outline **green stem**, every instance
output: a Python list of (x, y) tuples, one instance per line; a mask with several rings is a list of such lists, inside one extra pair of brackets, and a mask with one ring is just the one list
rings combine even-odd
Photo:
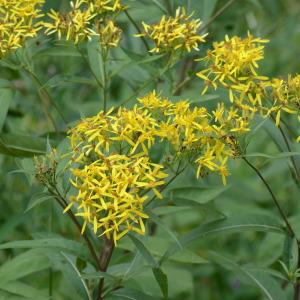
[[(180, 162), (177, 169), (177, 170), (174, 176), (164, 185), (163, 185), (159, 191), (160, 193), (164, 191), (180, 174), (186, 169), (186, 166), (180, 170), (179, 171), (180, 167)], [(145, 207), (148, 207), (154, 200), (157, 196), (155, 194), (145, 205)]]
[[(244, 157), (243, 159), (251, 169), (253, 169), (262, 181), (266, 187), (270, 194), (272, 199), (280, 214), (285, 224), (289, 234), (291, 238), (295, 238), (296, 242), (297, 242), (298, 260), (297, 267), (300, 268), (300, 242), (297, 237), (285, 213), (281, 207), (279, 202), (272, 190), (270, 186), (266, 180), (262, 175), (259, 170)], [(300, 300), (300, 282), (299, 282), (295, 284), (294, 289), (294, 300)]]
[(170, 0), (164, 0), (165, 4), (166, 7), (169, 14), (170, 15), (172, 15), (173, 11), (172, 6)]
[(270, 186), (259, 170), (252, 164), (246, 159), (248, 158), (243, 157), (243, 159), (250, 168), (255, 171), (255, 172), (259, 177), (267, 189), (271, 197), (281, 216), (285, 224), (290, 236), (297, 239), (296, 236), (296, 235), (285, 213), (281, 207), (279, 202), (275, 195)]
[(89, 69), (98, 86), (102, 89), (104, 88), (103, 84), (98, 78), (90, 64), (90, 63), (78, 45), (76, 45), (76, 47), (79, 53), (85, 62)]
[(200, 32), (204, 31), (208, 27), (220, 16), (237, 0), (230, 0), (216, 12), (200, 29)]
[(107, 49), (103, 48), (102, 48), (101, 52), (102, 58), (102, 64), (103, 82), (103, 110), (105, 114), (107, 110), (107, 106), (109, 95), (109, 79), (107, 71), (107, 61), (108, 55), (109, 53)]
[[(92, 243), (86, 233), (81, 234), (82, 225), (81, 227), (81, 225), (74, 214), (70, 208), (67, 213), (77, 229), (80, 234), (80, 236), (84, 239), (91, 254), (94, 259), (97, 266), (100, 271), (100, 265), (96, 252)], [(63, 210), (67, 207), (68, 203), (60, 193), (56, 186), (50, 186), (52, 187), (48, 187), (49, 192), (53, 195), (58, 204), (62, 207)]]
[[(49, 272), (49, 299), (52, 299), (53, 291), (53, 271), (52, 267), (50, 267)], [(50, 201), (50, 208), (49, 225), (49, 232), (52, 232), (53, 230), (53, 216), (54, 210), (53, 203), (54, 202)]]
[(190, 76), (187, 77), (173, 89), (172, 94), (172, 95), (177, 96), (179, 96), (183, 87), (194, 79), (193, 77), (188, 77)]
[[(141, 30), (135, 21), (128, 12), (129, 11), (125, 10), (125, 13), (130, 22), (131, 22), (138, 32), (140, 34), (142, 34), (142, 31)], [(150, 50), (150, 48), (144, 36), (141, 36), (141, 38), (145, 46), (145, 47), (150, 55), (153, 53), (149, 52)]]
[[(40, 80), (36, 74), (28, 67), (23, 65), (23, 69), (28, 73), (39, 88), (38, 90), (40, 97), (44, 103), (44, 104), (51, 103), (51, 104), (56, 110), (65, 124), (67, 124), (66, 118), (64, 116), (44, 86), (44, 85)], [(51, 119), (51, 120), (55, 128), (56, 128), (55, 122), (54, 121), (47, 109), (46, 115)]]
[[(300, 177), (297, 166), (295, 160), (293, 156), (290, 156), (290, 160), (294, 170), (294, 172), (293, 173), (291, 169), (292, 176), (296, 184), (299, 186), (300, 182), (299, 183)], [(278, 128), (283, 138), (285, 144), (289, 152), (292, 152), (292, 150), (289, 143), (288, 139), (284, 131), (280, 125), (279, 124)], [(271, 115), (271, 119), (272, 119), (274, 123), (276, 122), (274, 117), (275, 116)]]

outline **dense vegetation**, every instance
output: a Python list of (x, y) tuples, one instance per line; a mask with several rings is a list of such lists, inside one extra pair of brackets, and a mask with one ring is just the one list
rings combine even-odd
[(63, 0), (0, 0), (0, 161), (1, 165), (0, 258), (0, 299), (74, 300), (87, 299), (173, 299), (234, 300), (269, 299), (279, 300), (300, 299), (300, 233), (299, 208), (300, 164), (299, 153), (300, 62), (298, 58), (300, 41), (300, 2), (295, 0), (79, 0), (71, 2)]

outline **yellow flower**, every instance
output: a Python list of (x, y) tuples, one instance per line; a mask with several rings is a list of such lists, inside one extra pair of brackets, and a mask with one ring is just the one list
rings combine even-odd
[(168, 108), (172, 106), (172, 103), (167, 99), (160, 99), (156, 93), (156, 91), (154, 91), (150, 93), (143, 97), (138, 99), (138, 102), (142, 104), (145, 108), (152, 109), (164, 109)]
[(45, 1), (43, 0), (1, 0), (0, 3), (0, 59), (9, 52), (23, 46), (25, 41), (29, 38), (35, 37), (38, 33), (41, 28), (41, 24), (37, 20), (43, 16), (41, 8)]
[(75, 204), (78, 211), (77, 216), (81, 216), (84, 220), (84, 225), (82, 231), (84, 231), (87, 224), (93, 225), (95, 235), (99, 233), (113, 239), (115, 243), (129, 231), (134, 231), (140, 234), (145, 234), (145, 228), (143, 220), (149, 216), (143, 211), (144, 204), (148, 197), (145, 192), (152, 190), (157, 196), (161, 198), (160, 194), (156, 187), (165, 184), (164, 180), (168, 175), (161, 171), (163, 166), (151, 163), (148, 157), (133, 158), (123, 155), (111, 154), (81, 168), (75, 168), (71, 170), (74, 177), (71, 182), (77, 191), (77, 195), (70, 198), (70, 205), (66, 208), (65, 212)]
[(299, 114), (300, 102), (300, 75), (296, 74), (298, 75), (293, 76), (289, 75), (287, 80), (276, 78), (272, 79), (271, 81), (266, 84), (266, 88), (271, 88), (271, 93), (270, 97), (272, 101), (272, 106), (268, 109), (268, 114), (272, 113), (276, 114), (275, 120), (277, 126), (279, 126), (282, 113), (283, 112), (290, 114), (295, 115)]
[(233, 102), (233, 98), (232, 90), (236, 90), (240, 92), (244, 91), (247, 87), (247, 83), (256, 79), (261, 80), (265, 80), (268, 78), (261, 76), (259, 76), (257, 72), (258, 66), (258, 62), (264, 58), (264, 48), (263, 44), (268, 42), (268, 40), (253, 37), (248, 31), (248, 35), (246, 38), (242, 39), (236, 36), (230, 38), (226, 35), (224, 41), (213, 43), (213, 49), (207, 52), (207, 56), (198, 61), (203, 61), (207, 64), (207, 68), (197, 73), (197, 76), (205, 81), (206, 87), (202, 93), (206, 92), (208, 86), (213, 86), (215, 90), (220, 85), (229, 89), (231, 101)]
[(198, 50), (199, 44), (205, 42), (205, 38), (208, 34), (199, 35), (198, 32), (201, 23), (199, 19), (191, 19), (193, 14), (187, 15), (184, 8), (177, 8), (175, 17), (171, 17), (163, 16), (157, 24), (149, 25), (143, 22), (144, 33), (136, 35), (138, 37), (145, 36), (152, 40), (155, 44), (155, 47), (149, 52), (166, 52), (179, 50), (184, 51), (191, 52), (192, 49)]
[(44, 22), (43, 25), (46, 28), (45, 33), (48, 35), (57, 34), (59, 41), (63, 37), (68, 41), (72, 41), (76, 44), (86, 39), (90, 40), (92, 36), (97, 35), (91, 28), (92, 24), (91, 22), (95, 17), (96, 15), (93, 10), (93, 5), (88, 3), (87, 0), (76, 0), (76, 2), (70, 1), (71, 10), (66, 13), (60, 13), (55, 11), (51, 9), (50, 13), (47, 14), (51, 20), (50, 22)]

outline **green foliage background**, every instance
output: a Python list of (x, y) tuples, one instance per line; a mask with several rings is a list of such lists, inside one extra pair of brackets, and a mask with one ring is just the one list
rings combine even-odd
[[(79, 235), (52, 199), (46, 196), (30, 174), (33, 166), (31, 156), (47, 151), (47, 139), (54, 147), (64, 139), (66, 127), (60, 116), (50, 103), (40, 100), (39, 94), (47, 90), (69, 124), (84, 116), (93, 115), (102, 108), (101, 95), (86, 62), (72, 45), (42, 37), (28, 41), (26, 51), (19, 50), (20, 60), (31, 65), (44, 86), (41, 91), (23, 69), (0, 60), (0, 165), (0, 250), (0, 299), (48, 299), (49, 281), (54, 300), (88, 299), (82, 278), (77, 272), (92, 273), (91, 267), (86, 267), (87, 251)], [(264, 186), (252, 170), (240, 159), (232, 162), (228, 188), (221, 187), (219, 178), (211, 177), (199, 181), (193, 180), (194, 174), (188, 172), (175, 181), (165, 193), (165, 198), (154, 211), (159, 217), (156, 226), (150, 224), (156, 231), (154, 236), (139, 238), (157, 261), (168, 248), (177, 252), (162, 264), (162, 270), (168, 277), (169, 299), (237, 300), (276, 299), (292, 299), (292, 287), (281, 279), (284, 273), (279, 260), (292, 267), (296, 265), (297, 257), (294, 244), (284, 233), (279, 215)], [(110, 68), (112, 73), (109, 106), (117, 106), (127, 99), (131, 99), (126, 105), (131, 106), (135, 104), (135, 98), (155, 88), (167, 96), (187, 75), (192, 78), (181, 91), (181, 95), (171, 99), (188, 99), (198, 105), (204, 105), (210, 108), (224, 98), (225, 94), (200, 95), (202, 81), (193, 76), (198, 67), (193, 61), (194, 57), (202, 56), (213, 41), (222, 40), (225, 34), (245, 36), (249, 29), (254, 35), (271, 40), (267, 47), (261, 70), (266, 76), (285, 76), (299, 72), (300, 30), (300, 2), (296, 0), (237, 0), (208, 26), (208, 42), (196, 53), (191, 54), (171, 71), (157, 78), (164, 66), (160, 56), (148, 56), (141, 40), (132, 36), (137, 30), (124, 14), (119, 15), (118, 24), (124, 31), (121, 47), (113, 50)], [(248, 154), (255, 153), (249, 158), (262, 172), (274, 190), (300, 237), (299, 200), (299, 189), (290, 177), (288, 158), (277, 154), (288, 152), (277, 129), (266, 121), (257, 120), (256, 128), (248, 138)], [(126, 237), (115, 252), (108, 273), (107, 282), (114, 286), (123, 278), (124, 287), (108, 294), (107, 299), (163, 299), (162, 292), (166, 287), (160, 288), (152, 273), (151, 266), (156, 270), (156, 264), (144, 258), (150, 255), (136, 240)], [(127, 0), (130, 14), (139, 26), (144, 21), (151, 23), (160, 18), (165, 8), (165, 2), (152, 0)], [(226, 4), (227, 0), (171, 0), (172, 9), (182, 5), (206, 22), (221, 8)], [(93, 66), (93, 70), (100, 79), (99, 57), (95, 53), (95, 45), (91, 42), (84, 54)], [(67, 7), (69, 1), (49, 0), (45, 9)], [(58, 131), (54, 130), (44, 111), (51, 113), (58, 126)], [(225, 222), (204, 224), (225, 217)], [(299, 152), (299, 147), (293, 146), (292, 151)], [(300, 160), (295, 156), (296, 162), (300, 167)]]

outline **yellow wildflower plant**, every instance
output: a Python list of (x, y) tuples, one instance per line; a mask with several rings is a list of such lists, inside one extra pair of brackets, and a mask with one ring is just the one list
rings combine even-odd
[(209, 86), (213, 87), (215, 89), (220, 86), (222, 86), (229, 89), (230, 95), (230, 101), (234, 101), (233, 91), (243, 92), (249, 88), (248, 83), (254, 80), (266, 80), (267, 78), (263, 76), (259, 76), (257, 72), (258, 66), (258, 62), (264, 58), (264, 44), (268, 42), (268, 40), (257, 38), (253, 36), (248, 32), (248, 36), (243, 39), (234, 35), (231, 39), (226, 35), (224, 41), (213, 43), (213, 49), (207, 51), (207, 56), (198, 60), (200, 61), (204, 61), (207, 66), (205, 69), (197, 73), (197, 76), (205, 81), (205, 87), (202, 93), (204, 94), (207, 90)]
[(25, 41), (29, 38), (35, 37), (38, 33), (41, 28), (41, 24), (39, 20), (43, 15), (41, 9), (45, 1), (43, 0), (0, 0), (0, 59), (4, 56), (9, 52), (17, 49), (23, 46)]
[(70, 3), (71, 9), (68, 13), (62, 13), (54, 11), (53, 9), (47, 14), (50, 19), (50, 22), (44, 22), (43, 25), (45, 28), (45, 33), (48, 35), (57, 34), (58, 39), (60, 40), (64, 38), (68, 41), (72, 41), (76, 44), (86, 39), (90, 40), (92, 36), (97, 35), (97, 34), (92, 28), (92, 21), (96, 15), (93, 8), (93, 5), (86, 0), (76, 0), (75, 2), (71, 1)]
[(149, 25), (144, 22), (143, 23), (144, 32), (135, 36), (140, 37), (147, 37), (155, 43), (155, 47), (149, 51), (151, 52), (170, 52), (178, 50), (190, 52), (194, 49), (195, 50), (199, 50), (199, 44), (205, 42), (205, 37), (208, 35), (206, 34), (199, 35), (198, 31), (202, 23), (199, 19), (191, 19), (193, 14), (187, 15), (184, 8), (177, 8), (175, 17), (168, 17), (164, 15), (159, 22), (155, 24)]
[(84, 218), (84, 229), (87, 224), (93, 225), (95, 233), (106, 234), (108, 238), (113, 238), (115, 243), (128, 232), (132, 230), (141, 234), (145, 232), (143, 220), (148, 217), (143, 210), (144, 204), (148, 198), (147, 192), (152, 191), (159, 198), (163, 198), (157, 187), (165, 185), (169, 164), (162, 156), (160, 165), (153, 163), (150, 158), (151, 149), (155, 144), (163, 141), (169, 144), (168, 156), (173, 156), (173, 162), (187, 158), (187, 162), (197, 166), (197, 177), (202, 177), (210, 173), (216, 173), (220, 175), (224, 185), (229, 172), (227, 164), (229, 159), (238, 155), (238, 147), (237, 136), (249, 131), (249, 124), (247, 118), (234, 108), (225, 108), (224, 104), (219, 104), (215, 111), (209, 113), (205, 107), (191, 107), (187, 101), (181, 101), (174, 103), (154, 91), (137, 100), (140, 102), (131, 109), (121, 108), (113, 115), (113, 109), (106, 113), (100, 112), (95, 116), (83, 119), (69, 132), (72, 152), (71, 162), (72, 184), (77, 191), (77, 195), (72, 197), (67, 210), (77, 203), (78, 215)]

